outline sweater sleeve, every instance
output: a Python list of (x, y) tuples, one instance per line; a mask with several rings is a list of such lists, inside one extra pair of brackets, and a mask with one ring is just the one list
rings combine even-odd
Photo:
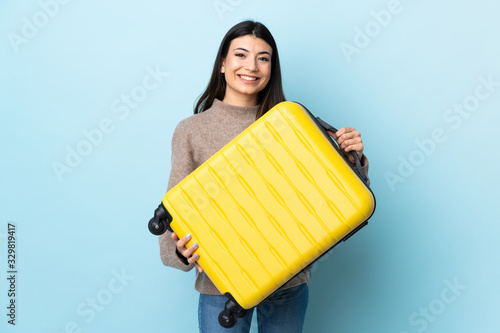
[(369, 163), (367, 158), (365, 154), (364, 153), (360, 161), (362, 168), (367, 178), (367, 184), (370, 185), (370, 180), (368, 174), (369, 167)]
[[(194, 159), (193, 158), (193, 152), (191, 143), (189, 139), (189, 128), (187, 125), (185, 119), (177, 125), (172, 138), (172, 143), (171, 170), (167, 190), (168, 191), (188, 175), (196, 168)], [(188, 264), (185, 258), (177, 252), (175, 243), (171, 237), (171, 231), (167, 231), (159, 237), (160, 256), (163, 264), (184, 271), (190, 271), (194, 266), (194, 264)]]
[[(370, 182), (368, 174), (369, 167), (369, 163), (367, 158), (365, 154), (363, 154), (360, 160), (360, 163), (363, 170), (367, 178), (367, 184), (370, 185)], [(342, 153), (346, 156), (347, 158), (347, 154), (346, 153)]]

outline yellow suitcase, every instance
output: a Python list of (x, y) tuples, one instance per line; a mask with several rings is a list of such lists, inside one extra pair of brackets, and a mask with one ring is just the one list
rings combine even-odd
[(180, 238), (189, 233), (199, 245), (200, 265), (220, 292), (230, 298), (219, 317), (220, 325), (230, 327), (251, 308), (258, 304), (339, 242), (345, 240), (367, 223), (375, 208), (375, 198), (369, 187), (356, 154), (357, 167), (353, 168), (324, 128), (336, 130), (314, 116), (302, 105), (292, 102), (284, 102), (275, 106), (168, 192), (149, 223), (149, 230), (156, 235), (164, 233), (167, 229), (175, 231)]

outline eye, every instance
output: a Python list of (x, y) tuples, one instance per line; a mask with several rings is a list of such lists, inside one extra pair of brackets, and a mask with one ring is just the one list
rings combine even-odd
[(269, 62), (270, 60), (270, 59), (266, 57), (262, 57), (258, 59), (264, 61), (266, 62)]
[(243, 57), (246, 56), (242, 53), (236, 53), (235, 56), (238, 57)]

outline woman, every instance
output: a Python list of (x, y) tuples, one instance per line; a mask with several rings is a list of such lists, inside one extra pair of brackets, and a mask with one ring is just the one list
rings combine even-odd
[[(223, 39), (218, 52), (209, 84), (196, 105), (194, 115), (181, 121), (174, 131), (172, 142), (172, 167), (168, 186), (169, 190), (276, 104), (285, 100), (282, 88), (281, 76), (278, 52), (275, 41), (268, 29), (260, 23), (251, 21), (244, 21), (231, 28)], [(187, 271), (197, 267), (195, 289), (200, 292), (199, 307), (199, 322), (200, 332), (249, 332), (253, 308), (231, 329), (222, 328), (218, 322), (218, 315), (223, 308), (227, 298), (220, 293), (197, 263), (198, 257), (196, 242), (189, 248), (184, 247), (192, 237), (188, 235), (179, 240), (175, 233), (167, 232), (160, 237), (160, 249), (162, 261), (165, 265)], [(308, 300), (308, 276), (309, 270), (300, 273), (258, 306), (256, 307), (260, 331), (293, 333), (302, 331)], [(330, 132), (344, 152), (357, 151), (366, 172), (368, 165), (363, 153), (363, 146), (360, 133), (352, 128), (342, 128), (336, 133)]]

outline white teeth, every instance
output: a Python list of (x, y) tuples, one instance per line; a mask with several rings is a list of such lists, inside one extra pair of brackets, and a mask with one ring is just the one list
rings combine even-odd
[(258, 78), (246, 76), (240, 75), (241, 78), (245, 80), (252, 81), (256, 80)]

